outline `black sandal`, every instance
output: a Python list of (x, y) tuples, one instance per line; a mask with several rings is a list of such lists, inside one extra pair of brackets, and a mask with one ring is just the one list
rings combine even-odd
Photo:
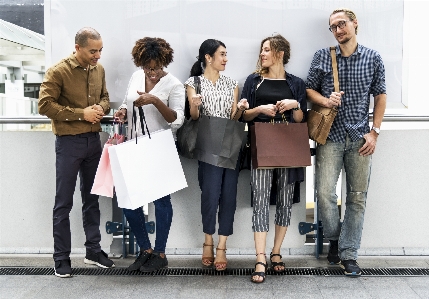
[[(257, 262), (255, 265), (255, 270), (252, 274), (251, 277), (251, 281), (255, 283), (263, 283), (265, 280), (267, 264), (262, 262)], [(265, 271), (263, 272), (256, 272), (256, 267), (258, 264), (263, 265), (265, 267)], [(262, 277), (262, 281), (256, 280), (253, 279), (254, 276), (257, 276)]]
[[(281, 273), (285, 271), (285, 266), (284, 262), (273, 262), (272, 259), (275, 256), (279, 256), (282, 260), (282, 255), (278, 254), (276, 254), (270, 253), (270, 257), (271, 267), (273, 271), (277, 273)], [(276, 267), (277, 267), (279, 266), (283, 267), (283, 270), (276, 270), (275, 266)]]
[[(259, 262), (258, 261), (255, 265), (255, 270), (251, 275), (251, 281), (255, 283), (263, 283), (265, 280), (266, 275), (267, 263)], [(256, 272), (256, 267), (258, 264), (263, 265), (265, 268), (264, 272)], [(256, 276), (262, 277), (262, 281), (254, 280), (253, 277)], [(264, 253), (259, 253), (264, 255), (266, 254)], [(258, 256), (258, 255), (259, 254), (255, 255)]]

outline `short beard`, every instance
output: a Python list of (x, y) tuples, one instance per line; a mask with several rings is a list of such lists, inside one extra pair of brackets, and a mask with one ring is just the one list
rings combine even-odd
[(342, 45), (346, 44), (353, 38), (349, 38), (344, 40), (340, 42), (337, 42)]
[(351, 36), (350, 38), (347, 38), (341, 41), (342, 42), (338, 41), (340, 45), (341, 44), (345, 44), (351, 40)]

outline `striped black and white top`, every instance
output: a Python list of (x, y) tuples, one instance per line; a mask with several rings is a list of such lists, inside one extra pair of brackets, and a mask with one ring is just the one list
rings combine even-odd
[[(219, 77), (215, 84), (214, 84), (209, 80), (202, 75), (199, 76), (201, 83), (201, 91), (203, 111), (203, 115), (214, 116), (224, 118), (230, 118), (232, 107), (234, 100), (234, 90), (237, 86), (239, 82), (223, 75)], [(190, 77), (185, 83), (185, 89), (187, 85), (195, 89), (194, 82), (194, 78)]]

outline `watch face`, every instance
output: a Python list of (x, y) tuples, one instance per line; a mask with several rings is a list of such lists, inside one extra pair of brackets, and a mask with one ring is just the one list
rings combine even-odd
[(380, 129), (378, 128), (373, 127), (372, 130), (373, 130), (378, 134), (380, 134)]

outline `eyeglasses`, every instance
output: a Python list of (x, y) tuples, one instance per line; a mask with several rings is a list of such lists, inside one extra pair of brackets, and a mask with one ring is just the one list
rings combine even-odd
[(145, 66), (144, 65), (143, 70), (147, 73), (153, 72), (157, 73), (161, 71), (162, 71), (163, 68), (161, 67), (152, 68)]
[(346, 23), (347, 22), (351, 20), (341, 20), (343, 21), (339, 21), (337, 25), (331, 25), (329, 28), (330, 31), (335, 33), (337, 30), (337, 28), (343, 29), (345, 27)]

